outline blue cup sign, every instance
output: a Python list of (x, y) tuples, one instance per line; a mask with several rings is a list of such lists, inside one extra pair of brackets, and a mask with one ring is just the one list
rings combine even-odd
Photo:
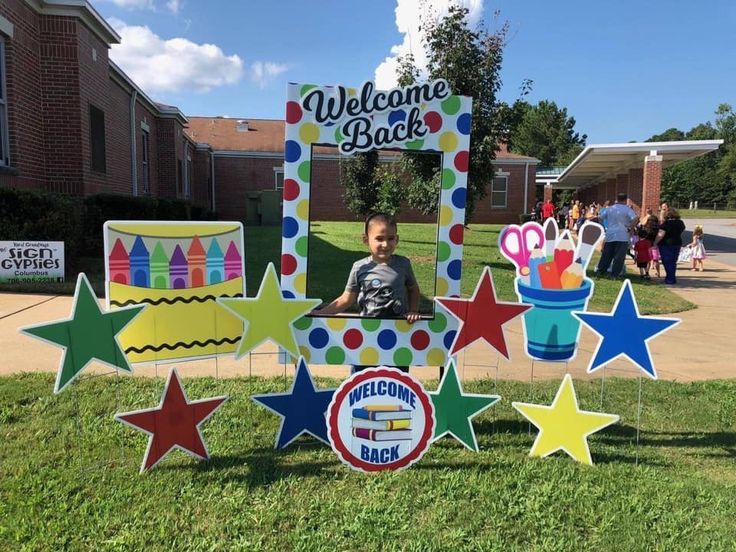
[(65, 269), (64, 262), (64, 241), (0, 241), (0, 283), (43, 282), (63, 282)]

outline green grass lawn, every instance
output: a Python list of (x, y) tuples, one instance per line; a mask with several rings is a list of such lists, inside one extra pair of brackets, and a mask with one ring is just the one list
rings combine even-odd
[(695, 209), (691, 210), (687, 209), (683, 209), (679, 211), (682, 218), (706, 218), (736, 218), (736, 211), (732, 210), (724, 210), (714, 211), (711, 209)]
[[(308, 295), (329, 302), (343, 292), (351, 264), (369, 253), (361, 240), (363, 223), (312, 222), (309, 249)], [(501, 225), (473, 225), (465, 232), (461, 287), (463, 296), (470, 297), (485, 266), (491, 267), (498, 296), (504, 300), (517, 301), (513, 286), (515, 271), (513, 265), (500, 254), (497, 243)], [(399, 224), (400, 243), (396, 252), (410, 258), (423, 295), (421, 309), (425, 312), (432, 312), (432, 299), (434, 292), (436, 241), (436, 224)], [(245, 228), (247, 294), (252, 297), (256, 294), (267, 263), (272, 262), (280, 269), (281, 240), (280, 227), (259, 227)], [(641, 314), (657, 314), (678, 312), (694, 308), (693, 304), (681, 298), (655, 281), (643, 282), (633, 278), (634, 288)], [(595, 291), (588, 308), (594, 311), (610, 310), (621, 286), (620, 282), (603, 279), (596, 281)], [(16, 289), (25, 292), (62, 294), (73, 294), (75, 281), (59, 285), (44, 284), (40, 285), (25, 284), (22, 289), (0, 284), (0, 291), (12, 291)], [(104, 265), (102, 260), (85, 258), (78, 263), (87, 273), (97, 293), (104, 296)], [(595, 266), (595, 258), (590, 266)]]
[[(212, 460), (201, 463), (175, 450), (150, 473), (137, 474), (149, 437), (112, 420), (115, 412), (157, 406), (164, 383), (162, 378), (86, 377), (57, 397), (52, 394), (53, 374), (35, 374), (0, 378), (0, 550), (112, 549), (117, 550), (426, 550), (665, 551), (734, 550), (736, 527), (736, 381), (719, 381), (685, 384), (645, 381), (638, 466), (636, 441), (637, 380), (606, 379), (603, 411), (621, 415), (621, 422), (589, 438), (595, 467), (582, 466), (560, 452), (545, 460), (527, 457), (536, 432), (511, 408), (511, 400), (529, 400), (529, 383), (481, 381), (466, 383), (466, 391), (501, 394), (502, 401), (476, 418), (475, 426), (481, 451), (475, 455), (448, 437), (433, 445), (421, 461), (405, 472), (368, 475), (350, 472), (325, 445), (304, 437), (282, 452), (273, 449), (280, 418), (251, 402), (251, 394), (286, 390), (285, 379), (184, 379), (190, 401), (228, 393), (230, 400), (202, 427)], [(581, 409), (600, 410), (600, 381), (576, 382)], [(560, 381), (535, 383), (533, 401), (549, 404)], [(319, 380), (322, 387), (338, 383)]]

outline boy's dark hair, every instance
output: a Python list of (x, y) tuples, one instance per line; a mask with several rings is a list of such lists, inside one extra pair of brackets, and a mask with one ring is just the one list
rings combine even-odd
[(378, 213), (373, 213), (368, 216), (365, 221), (364, 232), (367, 236), (370, 223), (376, 221), (384, 222), (386, 225), (391, 226), (397, 231), (397, 222), (395, 217), (391, 215), (385, 213), (377, 212)]
[(644, 239), (647, 238), (648, 234), (647, 230), (643, 227), (640, 227), (638, 231), (638, 236), (640, 239)]

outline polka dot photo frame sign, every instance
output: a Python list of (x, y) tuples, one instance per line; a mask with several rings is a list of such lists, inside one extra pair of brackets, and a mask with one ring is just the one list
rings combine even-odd
[[(358, 88), (331, 87), (291, 83), (287, 89), (282, 238), (281, 285), (287, 297), (305, 297), (307, 285), (310, 189), (312, 174), (312, 145), (337, 146), (341, 155), (386, 148), (440, 153), (442, 158), (441, 192), (439, 206), (435, 295), (440, 296), (459, 296), (470, 137), (472, 98), (453, 95), (447, 82), (441, 79), (432, 82), (379, 92), (371, 81)], [(301, 354), (310, 363), (336, 364), (440, 366), (444, 364), (457, 330), (457, 321), (442, 312), (435, 312), (433, 319), (419, 321), (411, 325), (404, 320), (345, 317), (304, 317), (295, 322), (295, 335)]]

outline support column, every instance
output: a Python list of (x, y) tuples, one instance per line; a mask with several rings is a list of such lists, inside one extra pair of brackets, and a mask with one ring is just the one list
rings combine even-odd
[(642, 204), (643, 169), (630, 169), (628, 174), (629, 186), (629, 197), (632, 202), (632, 206), (639, 214)]
[(617, 188), (617, 180), (614, 178), (610, 178), (606, 181), (606, 185), (605, 187), (606, 191), (605, 196), (605, 200), (609, 201), (612, 205), (615, 201), (617, 192), (616, 186)]
[(544, 196), (543, 200), (546, 204), (547, 199), (548, 200), (552, 201), (553, 197), (553, 188), (551, 184), (546, 184), (544, 187)]
[(645, 162), (643, 172), (642, 203), (642, 209), (651, 208), (653, 213), (657, 213), (660, 203), (661, 181), (663, 156), (659, 155), (653, 150), (650, 155), (645, 157)]

